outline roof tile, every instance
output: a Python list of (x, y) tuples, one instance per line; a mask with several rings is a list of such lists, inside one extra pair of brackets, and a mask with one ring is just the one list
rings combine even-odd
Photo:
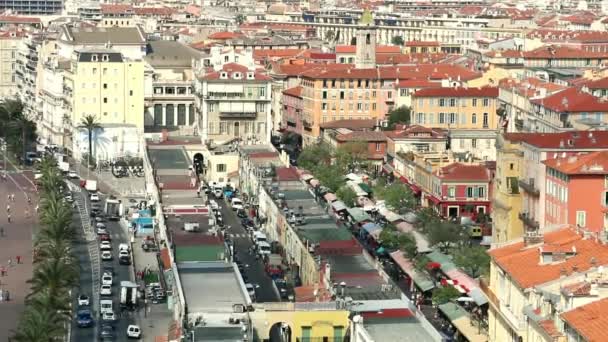
[(587, 342), (601, 342), (608, 341), (608, 318), (608, 297), (600, 300), (593, 302), (562, 314), (561, 315), (562, 319), (572, 328), (578, 332)]

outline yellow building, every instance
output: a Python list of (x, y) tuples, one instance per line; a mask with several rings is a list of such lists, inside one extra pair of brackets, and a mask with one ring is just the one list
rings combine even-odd
[(144, 117), (143, 113), (144, 103), (144, 63), (140, 60), (128, 60), (119, 51), (95, 49), (75, 51), (70, 70), (66, 71), (66, 77), (65, 81), (71, 95), (71, 121), (73, 125), (78, 125), (85, 116), (92, 115), (101, 125), (108, 124), (122, 124), (133, 125), (143, 132)]
[(496, 150), (497, 154), (496, 165), (496, 172), (493, 184), (493, 208), (492, 212), (493, 230), (493, 243), (503, 243), (521, 237), (524, 231), (522, 222), (518, 216), (521, 211), (522, 203), (522, 197), (519, 191), (518, 181), (523, 177), (523, 158), (524, 154), (518, 143), (510, 141), (508, 137), (503, 134), (498, 134), (496, 141)]
[(303, 341), (343, 341), (349, 327), (349, 311), (345, 310), (335, 310), (336, 304), (332, 302), (318, 303), (313, 302), (309, 303), (267, 303), (263, 304), (263, 308), (258, 308), (250, 314), (254, 327), (260, 340), (269, 341), (271, 334), (274, 335), (281, 331), (285, 331), (286, 341), (290, 342)]
[(464, 87), (460, 88), (452, 87), (428, 88), (420, 90), (413, 94), (411, 116), (412, 124), (417, 124), (423, 126), (449, 129), (451, 141), (451, 148), (452, 152), (469, 153), (474, 157), (484, 160), (495, 160), (495, 145), (496, 133), (499, 123), (499, 119), (496, 112), (499, 89), (494, 87), (472, 88)]
[(19, 45), (21, 40), (25, 35), (23, 32), (14, 30), (0, 32), (0, 98), (11, 97), (18, 93), (16, 78), (16, 73), (17, 67), (16, 63), (18, 59), (17, 57)]

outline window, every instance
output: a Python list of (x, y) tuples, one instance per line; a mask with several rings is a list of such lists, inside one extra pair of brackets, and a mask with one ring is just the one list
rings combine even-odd
[(178, 104), (177, 109), (177, 124), (180, 125), (185, 125), (186, 123), (186, 105), (184, 104)]
[(586, 227), (586, 211), (577, 211), (576, 214), (576, 222), (577, 226), (582, 227)]
[(324, 102), (323, 104), (322, 102), (322, 110), (325, 111), (327, 110), (328, 106), (328, 104)]
[(445, 107), (445, 99), (439, 99), (439, 106), (441, 107)]
[(484, 198), (485, 196), (485, 187), (478, 187), (477, 190), (477, 197), (480, 198)]
[(453, 99), (449, 99), (450, 103), (450, 107), (455, 107), (456, 105), (456, 99), (452, 98)]
[(477, 139), (471, 139), (471, 144), (472, 148), (476, 148), (477, 146)]
[(133, 90), (130, 90), (129, 92), (129, 96), (133, 96)]
[(95, 75), (97, 72), (97, 68), (93, 68), (92, 70), (92, 74)]
[(107, 83), (103, 83), (103, 89), (107, 89), (108, 85), (107, 87)]
[(449, 124), (455, 124), (457, 121), (457, 114), (455, 113), (449, 113)]
[(466, 190), (466, 197), (469, 198), (473, 198), (473, 187), (467, 187)]
[[(608, 191), (604, 191), (603, 196), (603, 206), (608, 206)], [(565, 199), (565, 192), (564, 194), (564, 201)]]
[(488, 113), (483, 113), (483, 128), (488, 128)]
[(216, 167), (216, 172), (226, 172), (226, 164), (217, 164)]
[(455, 187), (452, 186), (448, 188), (448, 197), (450, 198), (454, 198), (455, 196)]
[(155, 104), (154, 107), (154, 125), (157, 126), (163, 125), (162, 124), (162, 110), (163, 112), (162, 105), (160, 104)]
[(372, 110), (376, 110), (376, 103), (373, 103), (372, 106)]
[(322, 99), (327, 99), (327, 91), (325, 90), (323, 91), (322, 92)]
[(439, 113), (439, 124), (444, 124), (445, 122), (445, 113)]
[(472, 100), (472, 106), (475, 107), (477, 106), (477, 99), (475, 98), (473, 99)]
[(514, 170), (514, 163), (510, 163), (509, 166), (510, 170)]
[(425, 114), (423, 113), (418, 113), (417, 116), (417, 123), (422, 125), (423, 124), (425, 123)]
[(376, 143), (376, 151), (381, 151), (382, 149), (382, 144), (380, 143)]
[(471, 117), (471, 122), (472, 124), (476, 124), (477, 120), (476, 113), (473, 113)]
[(339, 99), (340, 98), (342, 100), (346, 99), (345, 98), (345, 93), (344, 91), (340, 91)]
[(357, 110), (360, 111), (361, 111), (363, 107), (362, 108), (362, 103), (357, 103)]
[(484, 107), (488, 107), (489, 105), (489, 100), (488, 98), (484, 98), (483, 101), (483, 105)]
[(173, 126), (175, 125), (174, 121), (175, 113), (175, 108), (173, 104), (167, 104), (165, 107), (165, 113), (166, 111), (165, 118), (166, 116), (165, 122), (165, 126)]
[(105, 75), (107, 74), (107, 70), (109, 70), (107, 68), (103, 68), (102, 70), (102, 74)]
[(106, 97), (103, 98), (103, 103), (108, 103), (108, 98)]

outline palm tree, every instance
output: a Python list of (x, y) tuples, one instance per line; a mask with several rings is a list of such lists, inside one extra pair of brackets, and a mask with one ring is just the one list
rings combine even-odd
[[(0, 121), (4, 121), (1, 127), (0, 125), (1, 130), (5, 132), (5, 138), (11, 145), (15, 152), (19, 151), (25, 161), (25, 153), (27, 149), (28, 141), (32, 141), (35, 140), (36, 124), (23, 114), (23, 105), (21, 101), (17, 100), (5, 100), (0, 106)], [(15, 134), (15, 132), (19, 132), (21, 134)]]
[(39, 263), (34, 271), (33, 278), (27, 281), (31, 286), (32, 292), (26, 298), (31, 298), (36, 293), (41, 291), (48, 290), (56, 295), (68, 292), (76, 283), (78, 274), (76, 265), (63, 263), (62, 260), (52, 259), (48, 259)]
[(88, 158), (88, 166), (90, 170), (91, 164), (91, 158), (93, 153), (92, 146), (93, 138), (93, 134), (94, 130), (103, 128), (99, 124), (96, 118), (92, 115), (88, 115), (83, 117), (81, 123), (79, 127), (87, 130), (88, 136), (88, 145), (89, 149)]
[(65, 335), (65, 329), (64, 320), (57, 313), (57, 311), (46, 307), (36, 308), (31, 307), (27, 309), (14, 335), (11, 340), (17, 342), (50, 342), (62, 337)]
[(64, 295), (62, 296), (52, 293), (48, 290), (44, 290), (38, 293), (28, 299), (27, 304), (34, 309), (38, 309), (53, 308), (58, 313), (62, 315), (66, 319), (71, 319), (71, 314), (72, 310), (70, 305), (71, 301), (68, 295)]

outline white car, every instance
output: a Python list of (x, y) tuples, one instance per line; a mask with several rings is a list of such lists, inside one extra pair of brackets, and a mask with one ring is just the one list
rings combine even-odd
[(101, 241), (100, 244), (100, 250), (111, 250), (112, 248), (110, 241)]
[(100, 222), (97, 222), (96, 224), (96, 228), (101, 229), (106, 229), (107, 227), (104, 223)]
[(81, 306), (86, 306), (90, 305), (90, 301), (89, 297), (83, 294), (78, 297), (78, 305)]
[(112, 260), (113, 258), (111, 251), (107, 250), (105, 250), (101, 252), (101, 259), (104, 260), (109, 261), (107, 260)]
[(112, 311), (106, 311), (101, 313), (101, 319), (104, 321), (108, 321), (112, 322), (116, 320), (116, 317), (114, 312)]
[(253, 300), (255, 299), (255, 294), (256, 294), (254, 285), (250, 283), (246, 283), (245, 286), (252, 301)]
[(113, 278), (112, 275), (106, 274), (104, 274), (101, 279), (102, 285), (109, 285), (111, 286), (113, 282)]
[(98, 194), (91, 194), (90, 197), (90, 201), (95, 202), (101, 201), (100, 200), (100, 198)]
[(130, 253), (126, 250), (120, 250), (119, 254), (119, 258), (126, 257), (130, 257)]
[(68, 173), (68, 178), (73, 179), (79, 179), (79, 175), (74, 171), (73, 170), (69, 170)]
[(108, 234), (107, 230), (104, 228), (97, 228), (97, 234), (99, 235)]
[(218, 203), (214, 200), (210, 200), (209, 203), (212, 210), (218, 210), (219, 208), (219, 207)]
[(130, 338), (139, 339), (141, 336), (141, 330), (139, 326), (135, 325), (129, 325), (127, 329), (127, 337)]
[(103, 296), (111, 296), (112, 294), (112, 286), (110, 285), (101, 285), (100, 290), (100, 295)]

